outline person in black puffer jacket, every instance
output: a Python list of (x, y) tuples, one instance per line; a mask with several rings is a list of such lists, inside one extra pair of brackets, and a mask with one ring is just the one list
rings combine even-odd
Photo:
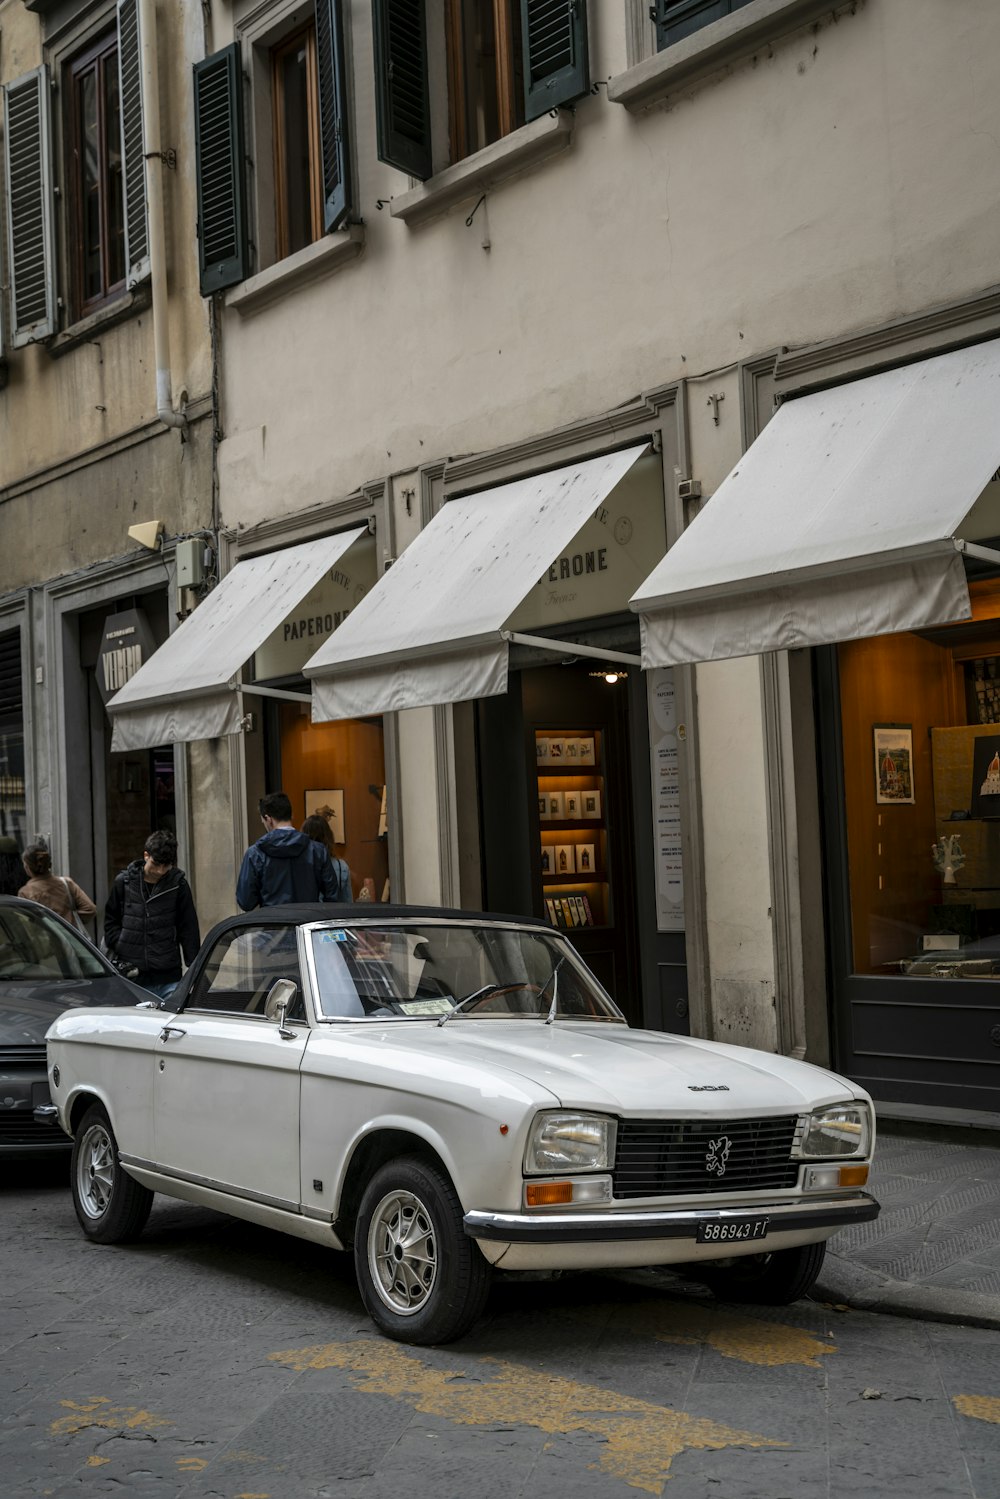
[(139, 969), (134, 981), (160, 998), (168, 998), (182, 976), (181, 954), (186, 965), (192, 962), (200, 946), (200, 930), (192, 894), (184, 874), (176, 865), (177, 843), (172, 833), (158, 829), (146, 839), (142, 860), (135, 860), (115, 877), (105, 908), (104, 939), (110, 955), (124, 965)]

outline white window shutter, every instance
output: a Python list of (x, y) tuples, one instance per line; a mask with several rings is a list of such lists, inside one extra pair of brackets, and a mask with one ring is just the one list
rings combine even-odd
[(126, 273), (126, 284), (131, 288), (148, 277), (150, 273), (145, 168), (144, 126), (138, 0), (118, 0), (118, 48), (122, 145), (122, 172), (124, 203)]
[(4, 136), (12, 347), (19, 347), (52, 336), (56, 331), (56, 298), (48, 68), (44, 64), (4, 87)]

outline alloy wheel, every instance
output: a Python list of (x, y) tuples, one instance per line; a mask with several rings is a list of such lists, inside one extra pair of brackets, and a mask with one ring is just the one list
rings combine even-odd
[(368, 1258), (373, 1284), (384, 1302), (398, 1316), (412, 1316), (426, 1305), (434, 1287), (438, 1272), (437, 1234), (429, 1213), (418, 1197), (407, 1191), (398, 1190), (387, 1194), (379, 1203), (371, 1219), (368, 1236)]
[(77, 1193), (80, 1204), (86, 1214), (93, 1219), (99, 1219), (108, 1209), (114, 1185), (117, 1166), (112, 1140), (106, 1128), (100, 1124), (94, 1124), (86, 1132), (80, 1146), (77, 1162)]

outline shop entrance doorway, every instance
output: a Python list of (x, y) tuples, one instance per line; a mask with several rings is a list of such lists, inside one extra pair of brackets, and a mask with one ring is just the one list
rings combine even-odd
[(633, 1025), (688, 1033), (687, 981), (683, 932), (658, 933), (653, 882), (653, 827), (645, 682), (639, 670), (613, 671), (592, 660), (512, 671), (507, 694), (477, 703), (477, 733), (484, 905), (494, 911), (542, 917), (566, 933)]

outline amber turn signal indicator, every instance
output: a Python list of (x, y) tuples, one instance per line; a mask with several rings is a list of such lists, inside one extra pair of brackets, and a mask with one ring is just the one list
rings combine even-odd
[(571, 1202), (573, 1197), (573, 1187), (571, 1182), (539, 1182), (527, 1184), (525, 1196), (527, 1206), (536, 1207), (567, 1203)]
[(844, 1166), (840, 1168), (840, 1183), (841, 1187), (854, 1186), (862, 1186), (866, 1184), (869, 1176), (869, 1168), (867, 1164), (857, 1166)]

